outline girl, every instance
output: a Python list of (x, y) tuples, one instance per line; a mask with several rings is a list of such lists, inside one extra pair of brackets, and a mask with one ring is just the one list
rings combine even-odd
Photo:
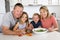
[(58, 30), (58, 25), (57, 21), (54, 16), (49, 14), (49, 11), (47, 7), (46, 6), (42, 6), (41, 8), (40, 6), (40, 12), (42, 25), (43, 27), (48, 29), (50, 31), (54, 31)]
[(13, 30), (21, 34), (22, 35), (26, 33), (25, 31), (27, 26), (28, 26), (29, 21), (28, 20), (28, 14), (25, 12), (24, 11), (22, 15), (19, 20), (19, 21), (16, 25)]

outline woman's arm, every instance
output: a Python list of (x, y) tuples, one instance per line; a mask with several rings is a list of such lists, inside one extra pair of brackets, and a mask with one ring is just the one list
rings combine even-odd
[(53, 21), (54, 29), (52, 30), (57, 31), (58, 29), (58, 24), (56, 19), (53, 15)]
[(57, 31), (58, 29), (58, 24), (56, 19), (53, 15), (52, 18), (52, 22), (53, 26), (50, 28), (47, 29), (50, 31)]

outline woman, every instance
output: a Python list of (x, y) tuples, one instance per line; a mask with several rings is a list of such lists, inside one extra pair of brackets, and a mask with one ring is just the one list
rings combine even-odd
[(39, 10), (40, 12), (41, 20), (43, 28), (46, 28), (50, 31), (54, 31), (58, 30), (58, 24), (54, 16), (49, 14), (49, 10), (48, 9), (46, 6), (42, 6), (42, 8), (41, 6)]

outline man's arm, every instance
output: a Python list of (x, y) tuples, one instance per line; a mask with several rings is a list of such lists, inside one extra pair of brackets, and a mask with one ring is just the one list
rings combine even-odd
[(17, 33), (13, 31), (11, 31), (8, 27), (4, 26), (3, 25), (2, 30), (3, 34), (10, 35), (16, 35)]
[(9, 29), (10, 27), (10, 18), (6, 13), (3, 18), (2, 29), (3, 34), (7, 34), (8, 36), (8, 34), (10, 35), (17, 34)]

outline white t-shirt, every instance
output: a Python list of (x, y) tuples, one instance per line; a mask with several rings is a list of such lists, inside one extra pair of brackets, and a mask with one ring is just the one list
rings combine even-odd
[(18, 24), (18, 29), (25, 29), (26, 27), (26, 23), (22, 24), (21, 25), (18, 21), (19, 26)]

